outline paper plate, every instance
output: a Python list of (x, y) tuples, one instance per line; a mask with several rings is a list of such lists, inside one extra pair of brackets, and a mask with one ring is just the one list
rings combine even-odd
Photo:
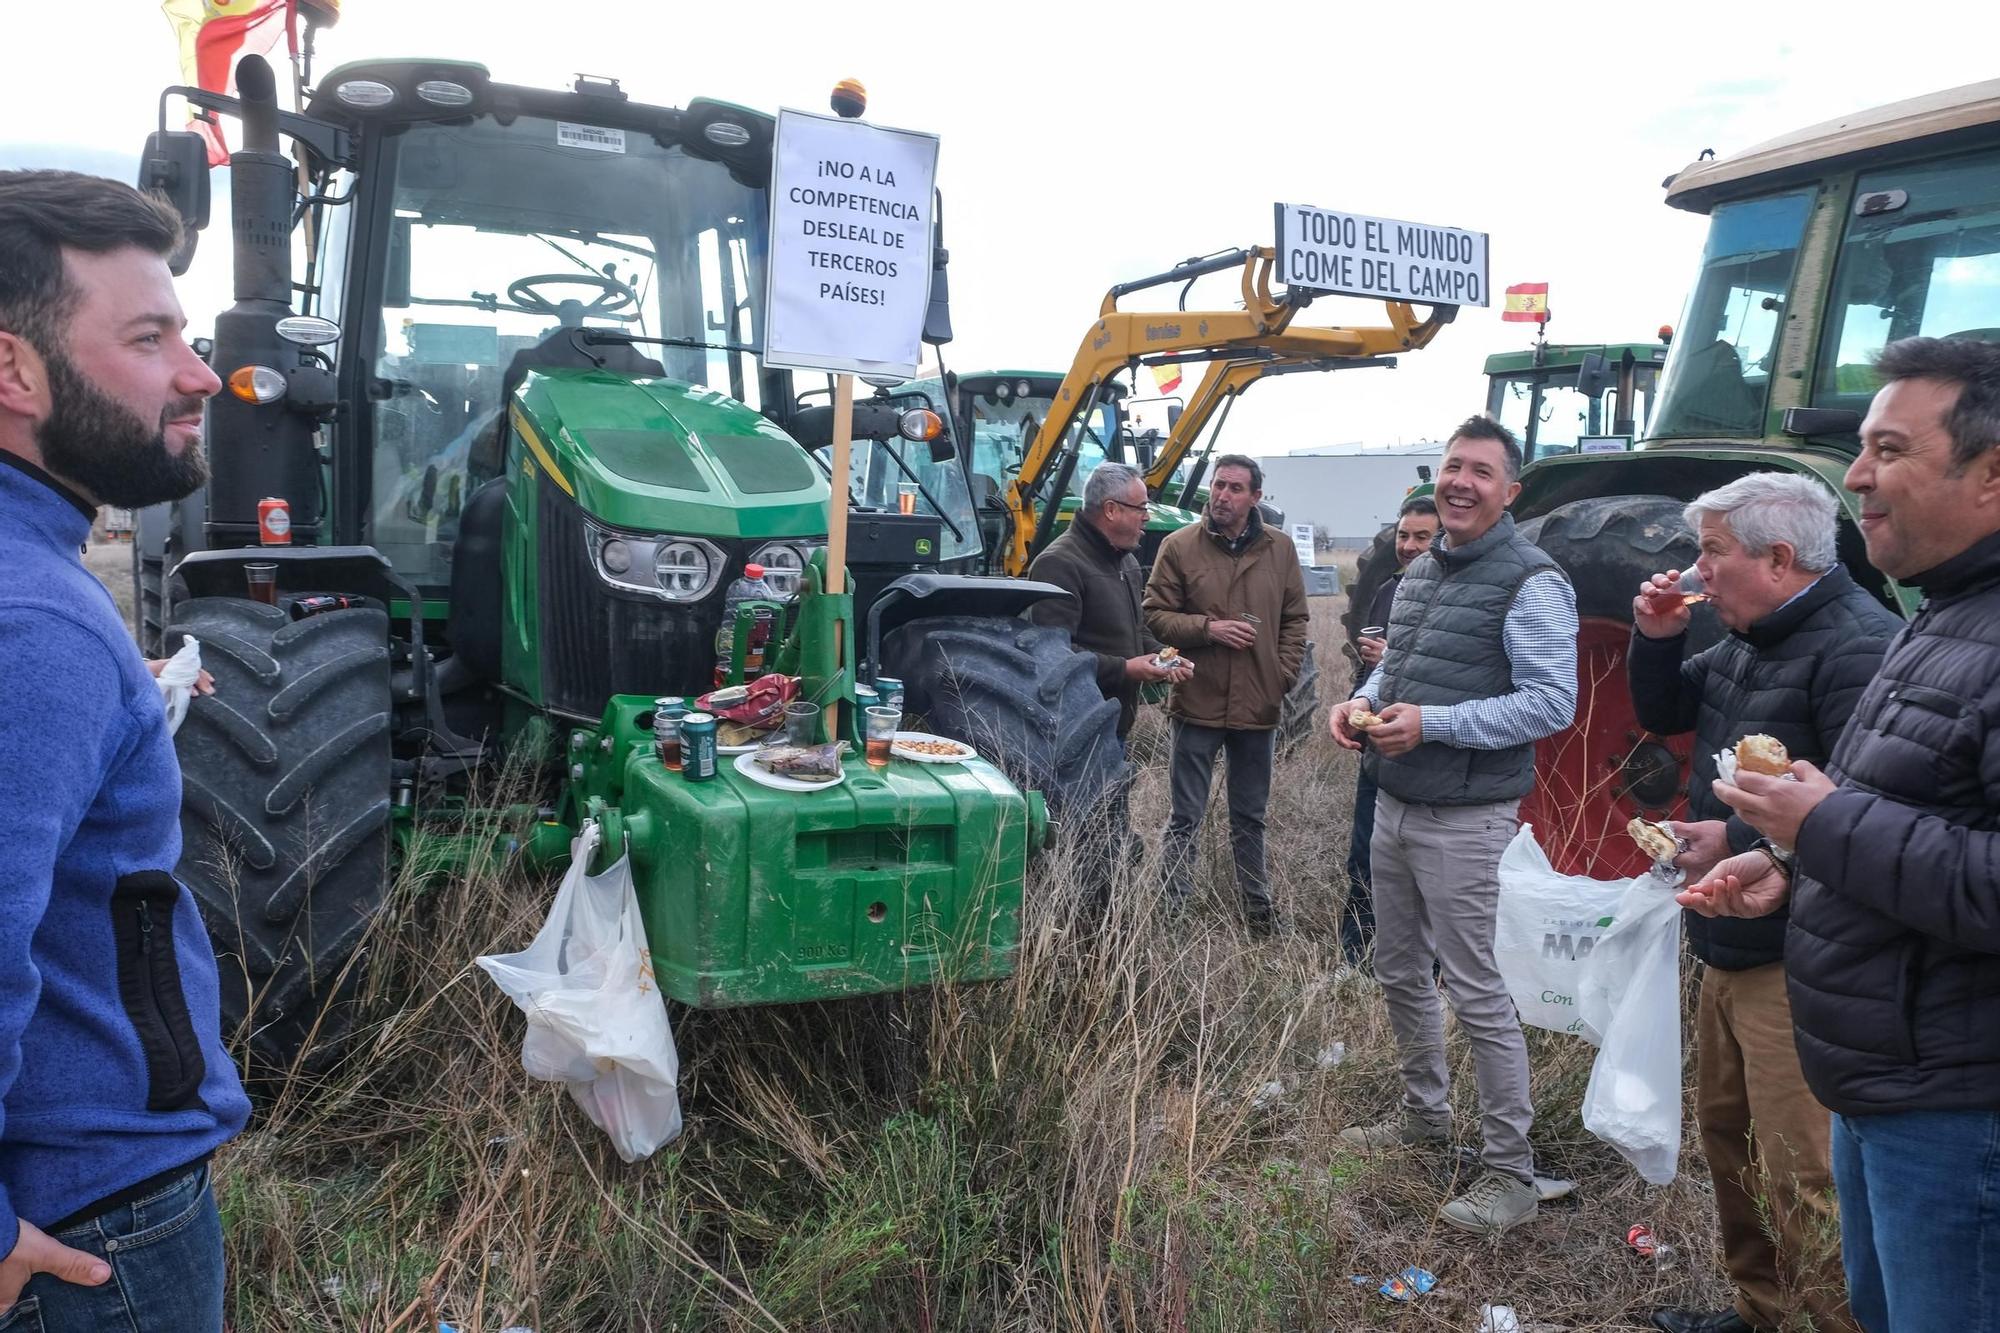
[(820, 791), (841, 785), (845, 779), (845, 771), (831, 781), (813, 782), (793, 778), (774, 773), (761, 765), (757, 764), (753, 753), (742, 753), (735, 759), (734, 766), (737, 772), (755, 783), (777, 790), (792, 792), (807, 792)]
[[(975, 749), (961, 741), (931, 734), (911, 731), (898, 731), (892, 740), (891, 753), (893, 757), (919, 763), (936, 764), (953, 764), (979, 757)], [(960, 752), (949, 755), (934, 755), (908, 749), (905, 743), (910, 741), (942, 743), (958, 747)]]

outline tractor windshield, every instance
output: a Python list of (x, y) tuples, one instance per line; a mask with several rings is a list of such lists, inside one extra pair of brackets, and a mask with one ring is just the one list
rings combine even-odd
[(1877, 383), (1871, 359), (1887, 342), (1911, 336), (1966, 336), (2000, 341), (2000, 153), (1988, 152), (1864, 174), (1857, 182), (1824, 331), (1814, 403), (1865, 411)]
[(1814, 190), (1801, 190), (1781, 195), (1720, 205), (1713, 210), (1699, 281), (1690, 296), (1665, 373), (1654, 436), (1761, 436), (1774, 358), (1803, 231), (1814, 200)]
[[(601, 357), (614, 368), (664, 374), (761, 405), (754, 348), (760, 340), (768, 207), (762, 190), (735, 181), (725, 165), (695, 158), (644, 135), (522, 116), (505, 125), (487, 116), (462, 124), (416, 124), (384, 143), (393, 188), (381, 194), (387, 243), (381, 324), (375, 345), (374, 455), (370, 507), (373, 542), (406, 574), (425, 584), (445, 583), (460, 505), (472, 486), (497, 472), (502, 401), (531, 367), (586, 366)], [(581, 345), (577, 330), (622, 330), (639, 337), (677, 339), (697, 346)]]

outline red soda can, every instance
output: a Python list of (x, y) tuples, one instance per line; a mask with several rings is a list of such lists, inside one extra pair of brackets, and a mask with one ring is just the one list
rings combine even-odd
[(258, 503), (258, 525), (261, 545), (286, 545), (291, 543), (291, 521), (288, 501), (280, 498), (265, 498)]

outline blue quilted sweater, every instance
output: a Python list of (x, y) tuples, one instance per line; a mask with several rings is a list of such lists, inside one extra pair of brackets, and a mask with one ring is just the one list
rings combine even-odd
[(12, 1251), (20, 1218), (44, 1227), (151, 1177), (201, 1159), (244, 1127), (250, 1108), (220, 1036), (215, 958), (194, 901), (172, 874), (180, 853), (181, 781), (159, 694), (111, 597), (78, 558), (92, 517), (66, 488), (0, 450), (0, 663), (8, 683), (0, 708), (0, 1256)]

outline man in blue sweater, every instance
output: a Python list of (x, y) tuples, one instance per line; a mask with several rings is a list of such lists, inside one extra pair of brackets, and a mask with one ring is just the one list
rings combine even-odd
[(0, 1050), (0, 1306), (41, 1329), (220, 1330), (222, 1322), (223, 1241), (207, 1171), (210, 1155), (243, 1127), (250, 1110), (219, 1031), (216, 961), (194, 901), (172, 875), (180, 853), (181, 782), (159, 692), (107, 591), (79, 561), (98, 504), (136, 507), (186, 496), (203, 481), (202, 405), (220, 383), (189, 347), (166, 259), (181, 235), (170, 209), (120, 183), (62, 172), (0, 172), (0, 655), (8, 663), (9, 695), (0, 718)]

